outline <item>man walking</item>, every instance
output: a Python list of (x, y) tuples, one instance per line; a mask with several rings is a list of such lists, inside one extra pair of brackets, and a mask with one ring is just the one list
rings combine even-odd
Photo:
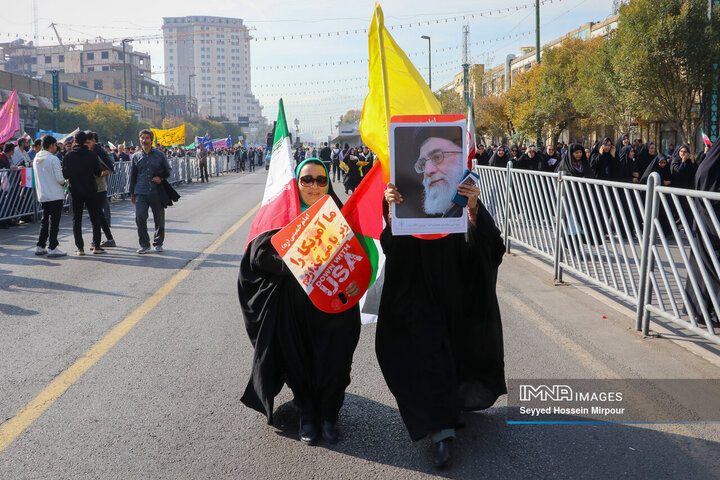
[(323, 142), (323, 147), (319, 153), (319, 159), (323, 162), (325, 166), (327, 171), (330, 172), (331, 170), (331, 166), (332, 162), (331, 157), (331, 150), (329, 147), (327, 142)]
[(163, 179), (167, 179), (170, 175), (171, 168), (167, 159), (163, 152), (152, 147), (154, 136), (151, 130), (142, 130), (139, 135), (142, 149), (133, 154), (132, 159), (130, 186), (131, 199), (136, 208), (136, 222), (140, 247), (137, 251), (138, 254), (150, 253), (150, 241), (147, 227), (148, 209), (152, 210), (155, 227), (153, 243), (156, 252), (163, 252), (165, 225), (165, 212), (161, 200), (159, 189)]
[(64, 158), (62, 166), (63, 176), (70, 181), (70, 189), (72, 200), (73, 224), (73, 233), (77, 249), (75, 253), (79, 257), (85, 255), (84, 248), (84, 241), (82, 235), (82, 214), (85, 206), (89, 212), (93, 230), (92, 253), (101, 254), (106, 252), (100, 247), (101, 233), (101, 212), (97, 200), (97, 185), (94, 177), (102, 173), (97, 155), (89, 150), (86, 144), (87, 136), (84, 132), (77, 132), (72, 149)]
[[(48, 257), (58, 257), (67, 255), (58, 248), (58, 231), (65, 193), (63, 188), (65, 181), (63, 176), (61, 162), (55, 154), (57, 150), (57, 139), (47, 134), (41, 141), (42, 149), (35, 155), (33, 168), (34, 172), (36, 192), (38, 200), (41, 204), (43, 213), (40, 232), (36, 248), (35, 255), (48, 255)], [(45, 249), (49, 238), (49, 251)]]
[(200, 178), (201, 182), (209, 181), (208, 172), (207, 162), (208, 158), (208, 153), (203, 144), (199, 142), (196, 156), (198, 161), (200, 172)]

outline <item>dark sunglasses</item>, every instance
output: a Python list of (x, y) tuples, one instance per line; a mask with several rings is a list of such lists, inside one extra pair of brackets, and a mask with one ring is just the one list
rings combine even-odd
[(313, 177), (310, 175), (306, 175), (299, 178), (300, 185), (304, 187), (309, 187), (316, 183), (318, 187), (323, 187), (327, 186), (328, 182), (328, 176), (323, 176)]

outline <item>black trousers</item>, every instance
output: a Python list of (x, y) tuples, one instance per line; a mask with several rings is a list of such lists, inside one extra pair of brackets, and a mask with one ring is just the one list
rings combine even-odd
[(207, 181), (209, 182), (208, 172), (207, 161), (203, 162), (199, 162), (200, 171), (200, 180), (203, 182)]
[[(109, 220), (110, 215), (109, 212), (109, 204), (106, 190), (101, 192), (97, 192), (97, 200), (98, 206), (100, 210), (100, 217), (99, 215), (101, 230), (105, 235), (107, 240), (112, 240), (113, 236), (110, 229)], [(107, 206), (107, 214), (105, 209)]]
[(97, 195), (94, 193), (87, 196), (72, 195), (73, 231), (76, 247), (79, 249), (84, 249), (84, 242), (82, 234), (82, 215), (85, 208), (87, 208), (92, 224), (93, 238), (92, 245), (100, 245), (101, 239), (101, 212), (97, 200)]
[(333, 181), (337, 180), (338, 181), (342, 180), (341, 179), (341, 172), (339, 164), (339, 162), (334, 162), (333, 160), (332, 165), (332, 177)]
[(42, 202), (42, 206), (43, 214), (41, 222), (41, 227), (39, 237), (37, 244), (38, 247), (45, 248), (45, 247), (49, 237), (49, 249), (54, 249), (59, 245), (58, 238), (59, 226), (63, 205), (63, 200)]
[(152, 212), (155, 226), (155, 231), (153, 241), (153, 246), (162, 246), (164, 242), (165, 224), (165, 211), (156, 188), (153, 188), (151, 194), (143, 195), (145, 194), (137, 195), (135, 204), (136, 212), (136, 223), (138, 231), (139, 243), (142, 248), (150, 248), (150, 240), (147, 227), (148, 213), (149, 208)]

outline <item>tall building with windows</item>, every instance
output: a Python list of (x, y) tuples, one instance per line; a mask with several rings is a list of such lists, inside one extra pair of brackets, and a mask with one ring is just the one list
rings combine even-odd
[(164, 82), (178, 93), (197, 98), (199, 114), (203, 116), (224, 116), (233, 121), (240, 121), (242, 126), (254, 127), (264, 123), (262, 116), (262, 107), (252, 94), (251, 85), (250, 34), (242, 19), (209, 16), (189, 16), (185, 17), (163, 17), (164, 57), (166, 70)]

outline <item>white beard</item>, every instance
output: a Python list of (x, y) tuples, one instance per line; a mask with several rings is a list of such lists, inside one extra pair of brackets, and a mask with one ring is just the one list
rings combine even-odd
[[(430, 178), (426, 177), (423, 179), (424, 193), (424, 209), (427, 215), (434, 215), (443, 214), (452, 203), (452, 199), (457, 191), (457, 187), (462, 179), (462, 175), (464, 170), (462, 161), (458, 161), (448, 175), (438, 174)], [(430, 183), (444, 178), (445, 182), (431, 187)]]

